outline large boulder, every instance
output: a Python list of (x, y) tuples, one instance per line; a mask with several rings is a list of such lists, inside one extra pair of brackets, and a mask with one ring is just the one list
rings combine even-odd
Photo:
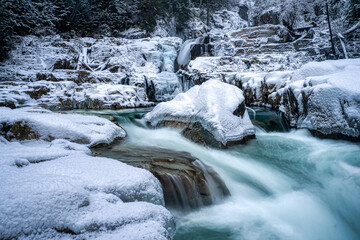
[[(196, 142), (204, 143), (207, 145), (224, 147), (244, 142), (247, 140), (255, 137), (255, 131), (245, 107), (243, 92), (239, 88), (222, 82), (218, 80), (210, 80), (199, 86), (195, 86), (185, 93), (179, 94), (176, 98), (169, 102), (162, 103), (158, 105), (149, 113), (145, 116), (145, 120), (153, 127), (160, 126), (179, 126), (186, 129), (185, 132), (192, 130), (194, 134), (190, 134), (190, 139), (194, 139), (201, 138)], [(195, 133), (198, 137), (194, 137)], [(215, 142), (218, 144), (211, 144)]]
[(360, 141), (360, 59), (354, 59), (350, 60), (339, 60), (327, 61), (319, 63), (314, 62), (305, 65), (299, 70), (294, 72), (293, 77), (294, 82), (287, 88), (293, 92), (298, 104), (298, 116), (292, 116), (297, 118), (296, 126), (299, 128), (306, 128), (312, 131), (316, 135), (320, 137)]

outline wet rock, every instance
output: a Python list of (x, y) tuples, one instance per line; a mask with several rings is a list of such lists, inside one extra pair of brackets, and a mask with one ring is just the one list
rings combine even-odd
[(17, 108), (16, 107), (16, 104), (14, 102), (8, 101), (4, 101), (6, 102), (0, 102), (0, 107), (7, 107), (13, 109)]
[(69, 69), (74, 70), (76, 67), (76, 63), (73, 61), (68, 60), (70, 59), (58, 59), (53, 66), (53, 70), (60, 69)]
[(226, 196), (231, 195), (225, 184), (218, 174), (210, 167), (204, 164), (187, 152), (182, 152), (152, 147), (140, 147), (118, 146), (120, 145), (109, 148), (97, 149), (93, 149), (93, 154), (117, 159), (130, 165), (148, 170), (153, 173), (155, 177), (159, 180), (162, 185), (164, 193), (164, 197), (166, 206), (186, 210), (194, 209), (211, 204), (220, 200)]
[(51, 73), (37, 73), (36, 75), (36, 79), (39, 81), (43, 80), (47, 81), (51, 81), (56, 82), (59, 80)]
[(85, 70), (80, 70), (78, 74), (78, 77), (76, 83), (80, 83), (89, 82), (89, 80), (90, 72)]
[(239, 6), (239, 12), (238, 12), (240, 17), (245, 20), (248, 21), (248, 17), (249, 19), (248, 15), (249, 7), (245, 4), (243, 4)]
[(222, 142), (217, 141), (211, 133), (212, 132), (207, 131), (199, 122), (189, 124), (182, 132), (182, 135), (194, 142), (200, 144), (204, 146), (208, 146), (218, 148), (223, 148), (226, 147), (220, 143)]
[(23, 121), (19, 121), (12, 124), (6, 123), (1, 123), (0, 125), (1, 129), (0, 131), (1, 135), (5, 137), (9, 141), (14, 139), (19, 140), (24, 140), (39, 139), (40, 135), (27, 124), (27, 123)]
[(255, 26), (259, 25), (270, 24), (276, 25), (280, 24), (280, 13), (277, 11), (272, 9), (262, 13), (261, 15), (257, 16), (254, 17), (254, 24)]

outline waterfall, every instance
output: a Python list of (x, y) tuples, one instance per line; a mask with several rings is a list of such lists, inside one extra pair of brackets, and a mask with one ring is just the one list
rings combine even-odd
[(194, 41), (194, 39), (188, 39), (190, 40), (186, 40), (181, 47), (180, 51), (177, 58), (177, 61), (179, 65), (180, 69), (182, 69), (186, 66), (187, 66), (191, 59), (191, 45)]

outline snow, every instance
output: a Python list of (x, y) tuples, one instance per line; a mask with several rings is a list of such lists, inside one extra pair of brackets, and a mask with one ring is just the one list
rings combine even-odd
[[(126, 134), (124, 130), (106, 119), (93, 116), (55, 113), (41, 108), (22, 108), (12, 110), (4, 107), (0, 107), (0, 176), (0, 238), (35, 239), (115, 239), (119, 237), (126, 239), (168, 239), (173, 237), (175, 229), (174, 220), (169, 211), (164, 208), (164, 201), (162, 189), (158, 180), (148, 171), (127, 165), (117, 160), (99, 157), (93, 157), (89, 147), (104, 143), (109, 144), (119, 137), (123, 138)], [(40, 138), (18, 141), (5, 139), (12, 137), (12, 132), (5, 130), (20, 122), (22, 127), (29, 126)]]
[(242, 91), (237, 87), (215, 80), (209, 80), (201, 85), (192, 87), (188, 92), (179, 94), (171, 101), (159, 104), (149, 113), (145, 116), (145, 120), (155, 127), (165, 120), (185, 122), (200, 122), (205, 129), (212, 133), (217, 140), (226, 146), (228, 142), (232, 142), (239, 141), (249, 135), (254, 135), (254, 128), (246, 111), (244, 115), (239, 117), (232, 114), (244, 100)]
[(360, 65), (360, 59), (347, 59), (345, 60), (330, 60), (322, 62), (311, 62), (303, 65), (299, 70), (295, 71), (293, 75), (293, 81), (300, 80), (310, 77), (326, 75), (334, 73), (341, 71), (344, 71), (347, 66), (352, 65)]
[(28, 125), (41, 139), (51, 140), (49, 139), (67, 139), (74, 142), (79, 142), (87, 144), (89, 146), (93, 146), (105, 143), (105, 144), (109, 144), (117, 138), (122, 138), (126, 136), (125, 131), (108, 120), (92, 116), (86, 116), (75, 114), (68, 114), (54, 113), (48, 110), (43, 109), (25, 108), (16, 109), (12, 110), (4, 107), (0, 107), (0, 122), (1, 126), (12, 125), (17, 122)]
[[(162, 206), (164, 202), (161, 186), (157, 179), (148, 171), (129, 166), (116, 160), (91, 156), (89, 150), (85, 146), (60, 139), (49, 142), (38, 141), (14, 142), (8, 142), (2, 138), (0, 145), (0, 215), (0, 234), (2, 238), (37, 239), (115, 239), (119, 236), (123, 239), (168, 239), (174, 235), (174, 221), (170, 213)], [(21, 166), (15, 164), (20, 161), (28, 163)]]

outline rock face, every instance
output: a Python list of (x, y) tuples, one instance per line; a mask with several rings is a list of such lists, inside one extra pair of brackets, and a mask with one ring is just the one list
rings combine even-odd
[(173, 151), (165, 149), (150, 147), (141, 147), (115, 146), (111, 148), (101, 149), (93, 149), (93, 154), (107, 156), (118, 159), (130, 165), (148, 170), (159, 180), (163, 187), (165, 203), (167, 207), (181, 209), (186, 211), (208, 205), (218, 201), (230, 194), (225, 184), (219, 176), (211, 167), (207, 166), (200, 161), (188, 154), (190, 153)]
[(192, 139), (197, 139), (196, 135), (201, 135), (199, 142), (208, 142), (208, 136), (212, 136), (221, 146), (226, 147), (246, 140), (254, 137), (254, 128), (245, 109), (244, 99), (242, 91), (238, 88), (222, 82), (218, 80), (210, 80), (199, 86), (195, 86), (185, 93), (179, 94), (174, 100), (165, 103), (161, 103), (154, 108), (153, 111), (145, 115), (145, 119), (151, 126), (178, 125), (188, 128), (185, 132)]

